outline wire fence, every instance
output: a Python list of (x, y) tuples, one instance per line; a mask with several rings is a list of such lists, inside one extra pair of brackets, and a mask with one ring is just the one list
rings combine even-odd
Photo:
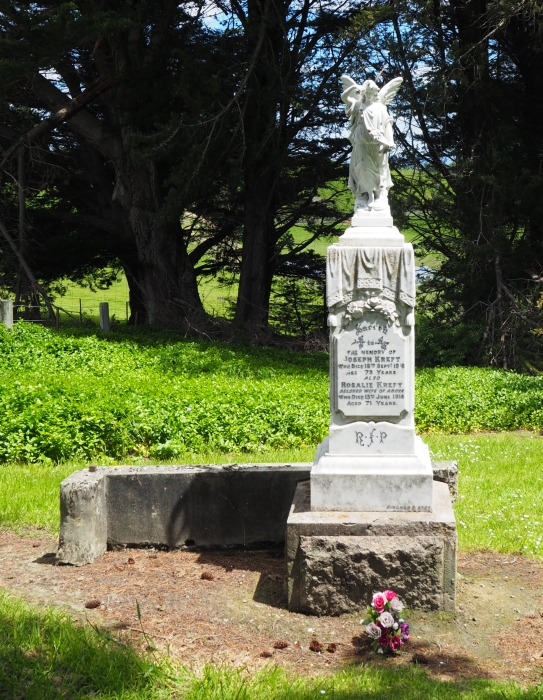
[(94, 292), (82, 288), (83, 294), (68, 294), (56, 297), (52, 303), (53, 318), (44, 300), (36, 295), (34, 299), (12, 304), (12, 320), (59, 327), (65, 324), (82, 326), (99, 325), (100, 321), (100, 304), (105, 301), (109, 306), (109, 318), (111, 323), (120, 322), (127, 323), (130, 317), (130, 307), (128, 297), (128, 290), (120, 290), (112, 294), (110, 290)]
[(99, 323), (99, 303), (108, 301), (110, 318), (114, 321), (123, 322), (128, 322), (130, 315), (130, 308), (128, 299), (128, 295), (118, 294), (119, 295), (104, 294), (102, 295), (98, 292), (91, 296), (66, 295), (55, 299), (54, 304), (60, 309), (61, 319), (65, 318), (69, 318), (73, 321), (77, 321), (83, 325), (86, 322)]

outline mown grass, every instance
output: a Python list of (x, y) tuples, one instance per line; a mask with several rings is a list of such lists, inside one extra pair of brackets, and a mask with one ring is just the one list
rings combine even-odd
[(75, 625), (66, 614), (49, 609), (38, 611), (0, 591), (0, 698), (7, 700), (49, 700), (95, 698), (106, 700), (160, 700), (164, 699), (205, 700), (309, 700), (322, 697), (337, 700), (391, 700), (437, 699), (442, 700), (509, 700), (539, 698), (538, 688), (524, 690), (514, 685), (487, 680), (454, 682), (443, 682), (432, 678), (417, 668), (391, 669), (360, 664), (330, 675), (304, 679), (272, 666), (251, 675), (247, 671), (207, 666), (198, 673), (174, 666), (170, 659), (136, 652), (93, 627)]
[(474, 436), (432, 436), (427, 438), (434, 460), (453, 459), (458, 461), (460, 468), (460, 492), (455, 506), (460, 548), (464, 550), (482, 549), (508, 553), (522, 553), (529, 556), (543, 557), (543, 475), (540, 470), (543, 463), (543, 437), (537, 434), (513, 435), (505, 433)]
[[(536, 557), (543, 557), (543, 475), (539, 475), (540, 466), (543, 462), (543, 438), (538, 435), (505, 433), (474, 436), (433, 435), (424, 437), (430, 447), (434, 460), (457, 460), (460, 468), (460, 493), (455, 509), (458, 525), (459, 545), (462, 550), (484, 549), (507, 553), (520, 553)], [(58, 499), (60, 482), (75, 470), (88, 466), (88, 462), (74, 461), (57, 465), (39, 464), (6, 464), (0, 468), (0, 527), (23, 531), (28, 528), (44, 529), (52, 534), (58, 533), (59, 523)], [(237, 462), (312, 462), (316, 446), (312, 445), (301, 449), (277, 450), (261, 453), (226, 453), (220, 452), (196, 454), (184, 460), (161, 460), (162, 464), (170, 462), (197, 464)], [(151, 460), (133, 459), (130, 464), (152, 464)], [(114, 460), (101, 460), (100, 464), (115, 464)]]

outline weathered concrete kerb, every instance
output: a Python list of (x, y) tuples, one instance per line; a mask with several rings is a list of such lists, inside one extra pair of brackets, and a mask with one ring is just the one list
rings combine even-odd
[(107, 550), (128, 546), (169, 548), (190, 547), (238, 547), (255, 548), (280, 545), (284, 542), (287, 517), (298, 482), (309, 478), (311, 463), (277, 464), (242, 464), (183, 466), (130, 467), (122, 468), (98, 467), (94, 473), (86, 469), (74, 473), (61, 483), (61, 525), (57, 562), (78, 565), (92, 563)]
[[(86, 469), (74, 473), (62, 482), (60, 493), (61, 520), (60, 539), (57, 561), (65, 564), (82, 565), (91, 563), (108, 550), (127, 546), (169, 548), (211, 548), (232, 547), (257, 548), (282, 545), (285, 540), (287, 520), (298, 483), (309, 479), (312, 463), (281, 463), (277, 464), (245, 464), (136, 467), (99, 467), (93, 472)], [(456, 490), (457, 469), (455, 462), (438, 462), (433, 465), (436, 480), (447, 482), (453, 494)]]

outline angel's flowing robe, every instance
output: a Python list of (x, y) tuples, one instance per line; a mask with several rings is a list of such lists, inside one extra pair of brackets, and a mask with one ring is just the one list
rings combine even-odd
[(388, 150), (382, 146), (393, 147), (392, 118), (388, 113), (386, 106), (377, 101), (366, 106), (358, 104), (363, 108), (354, 110), (354, 114), (351, 120), (351, 127), (350, 140), (353, 146), (350, 162), (349, 173), (349, 187), (355, 197), (360, 197), (366, 193), (375, 192), (377, 197), (384, 188), (387, 192), (393, 185), (388, 162)]

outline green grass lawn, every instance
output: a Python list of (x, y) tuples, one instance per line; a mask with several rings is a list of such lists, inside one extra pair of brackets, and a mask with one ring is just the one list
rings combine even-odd
[(123, 273), (115, 283), (108, 289), (94, 291), (89, 288), (70, 282), (66, 282), (66, 291), (64, 295), (55, 298), (55, 304), (69, 312), (73, 316), (61, 312), (61, 322), (69, 319), (73, 322), (79, 318), (80, 308), (80, 301), (84, 319), (98, 323), (99, 317), (99, 303), (108, 302), (111, 319), (114, 315), (116, 321), (127, 321), (127, 303), (129, 299), (129, 293), (127, 280)]

